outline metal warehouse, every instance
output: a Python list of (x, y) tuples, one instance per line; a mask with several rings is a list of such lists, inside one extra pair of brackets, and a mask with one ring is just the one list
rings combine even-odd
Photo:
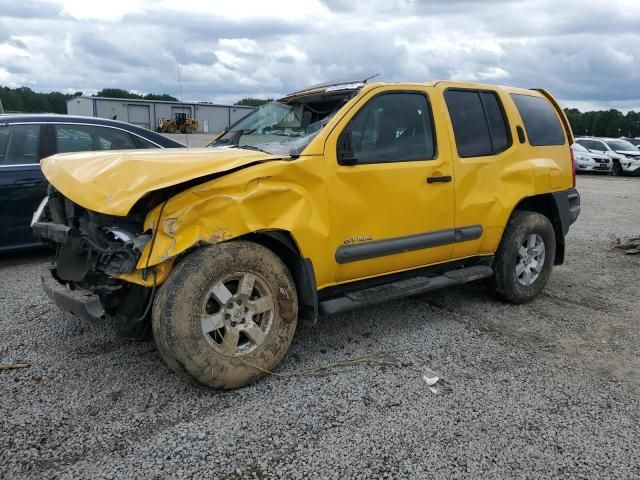
[(87, 96), (78, 96), (67, 101), (67, 114), (73, 115), (89, 116), (112, 119), (123, 121), (149, 129), (155, 130), (162, 123), (163, 119), (173, 118), (176, 113), (185, 113), (199, 122), (198, 133), (216, 133), (221, 131), (254, 110), (254, 107), (231, 105), (222, 105), (206, 103), (195, 103), (114, 98)]

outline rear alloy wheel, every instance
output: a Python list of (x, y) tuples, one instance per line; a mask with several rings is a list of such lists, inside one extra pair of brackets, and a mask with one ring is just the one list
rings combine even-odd
[(540, 235), (533, 233), (526, 238), (518, 250), (518, 259), (516, 265), (516, 276), (519, 283), (525, 286), (530, 286), (537, 280), (541, 272), (545, 262), (545, 246), (544, 241)]
[(550, 277), (555, 256), (556, 243), (555, 232), (548, 218), (539, 213), (527, 211), (515, 211), (506, 228), (494, 262), (494, 286), (500, 296), (513, 303), (525, 303), (534, 299), (544, 287)]
[(153, 306), (152, 323), (154, 336), (160, 355), (171, 369), (185, 378), (216, 388), (228, 389), (248, 385), (275, 368), (287, 351), (295, 333), (298, 312), (296, 289), (288, 270), (280, 258), (262, 245), (244, 241), (238, 241), (214, 245), (196, 250), (178, 262), (166, 281), (159, 289)]

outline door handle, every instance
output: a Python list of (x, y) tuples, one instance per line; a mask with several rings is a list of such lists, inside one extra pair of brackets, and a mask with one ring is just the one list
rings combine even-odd
[(427, 177), (427, 183), (431, 184), (432, 183), (443, 183), (450, 182), (453, 178), (449, 175), (445, 176), (435, 176)]

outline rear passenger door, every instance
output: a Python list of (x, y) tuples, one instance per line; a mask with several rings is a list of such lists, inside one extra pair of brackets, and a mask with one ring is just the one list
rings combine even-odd
[(454, 244), (452, 257), (456, 259), (484, 253), (493, 253), (502, 233), (502, 215), (506, 207), (501, 198), (501, 190), (505, 167), (514, 160), (513, 136), (504, 107), (505, 101), (498, 90), (488, 89), (467, 88), (446, 82), (440, 83), (435, 87), (442, 93), (442, 116), (449, 119), (448, 125), (454, 161), (455, 209), (455, 229), (465, 228), (478, 230), (482, 233), (474, 238)]
[(40, 124), (0, 124), (0, 250), (38, 244), (40, 242), (32, 235), (30, 223), (33, 213), (46, 193), (46, 183), (40, 169), (39, 161), (43, 150), (43, 144), (41, 132), (42, 128)]

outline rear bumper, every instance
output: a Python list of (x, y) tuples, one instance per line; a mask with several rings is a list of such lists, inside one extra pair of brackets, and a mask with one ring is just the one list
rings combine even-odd
[(562, 192), (558, 192), (553, 194), (556, 204), (558, 214), (563, 234), (567, 235), (570, 227), (577, 219), (579, 217), (581, 206), (579, 192), (575, 189), (571, 189)]
[(105, 312), (98, 296), (90, 291), (81, 289), (76, 289), (72, 290), (58, 280), (54, 275), (54, 267), (50, 265), (46, 265), (42, 268), (41, 275), (41, 279), (43, 288), (48, 297), (61, 308), (85, 320), (96, 323), (100, 323), (105, 317)]

